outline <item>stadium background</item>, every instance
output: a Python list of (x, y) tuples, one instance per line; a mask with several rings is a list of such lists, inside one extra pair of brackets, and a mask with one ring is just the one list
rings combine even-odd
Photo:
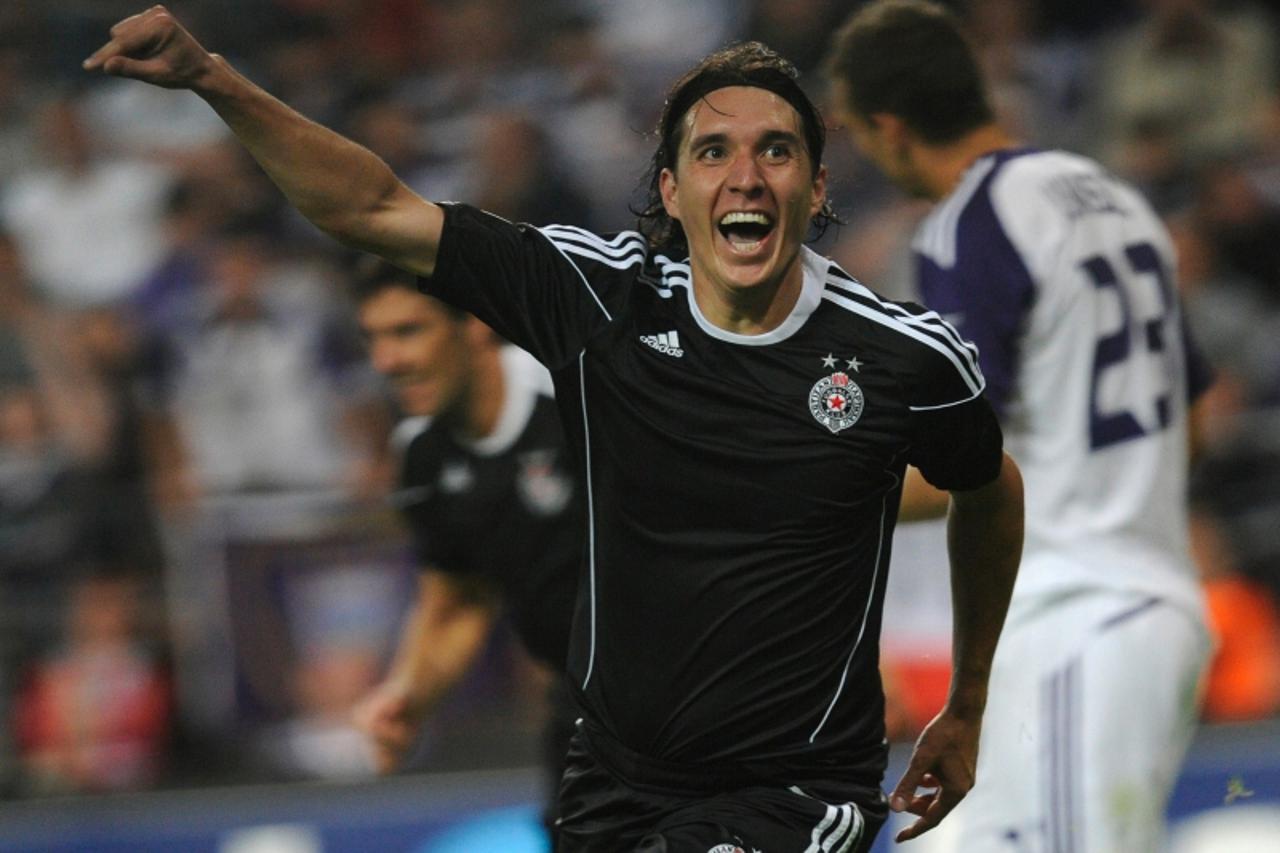
[[(415, 580), (404, 538), (384, 501), (392, 474), (385, 443), (396, 413), (362, 360), (343, 283), (353, 258), (296, 217), (195, 96), (83, 75), (78, 63), (103, 41), (110, 24), (144, 5), (116, 0), (0, 3), (0, 720), (0, 849), (114, 851), (519, 850), (533, 818), (540, 677), (501, 631), (474, 672), (429, 725), (405, 774), (377, 781), (347, 712), (383, 667)], [(1195, 548), (1220, 636), (1201, 732), (1171, 806), (1177, 852), (1280, 849), (1280, 148), (1280, 31), (1271, 5), (1207, 0), (971, 0), (954, 4), (968, 14), (1004, 118), (1030, 143), (1089, 152), (1146, 190), (1176, 235), (1189, 320), (1219, 369), (1193, 483)], [(626, 228), (665, 85), (701, 55), (733, 39), (760, 38), (796, 62), (813, 97), (824, 100), (818, 64), (831, 29), (854, 4), (816, 0), (180, 0), (170, 5), (202, 41), (294, 107), (370, 146), (425, 197), (469, 200), (515, 220)], [(927, 525), (899, 531), (884, 641), (896, 762), (945, 690), (948, 620), (939, 529)], [(829, 148), (833, 200), (848, 224), (822, 238), (820, 249), (888, 296), (912, 296), (905, 250), (924, 208), (892, 190), (834, 131)]]

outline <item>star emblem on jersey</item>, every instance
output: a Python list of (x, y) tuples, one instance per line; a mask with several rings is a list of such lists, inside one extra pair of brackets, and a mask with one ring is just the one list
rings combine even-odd
[(861, 415), (864, 407), (864, 397), (860, 387), (843, 372), (835, 372), (817, 381), (811, 389), (808, 399), (810, 410), (815, 419), (833, 433), (837, 433), (855, 424)]

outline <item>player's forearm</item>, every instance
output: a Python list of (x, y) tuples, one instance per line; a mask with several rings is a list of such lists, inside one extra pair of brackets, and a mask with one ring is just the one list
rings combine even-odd
[(219, 55), (210, 54), (206, 68), (193, 82), (192, 89), (210, 105), (293, 205), (315, 225), (345, 243), (375, 252), (381, 248), (375, 226), (377, 214), (401, 191), (401, 182), (381, 159), (367, 149), (309, 119), (248, 80)]
[(964, 716), (980, 715), (985, 705), (988, 680), (993, 656), (1003, 625), (1020, 560), (1023, 540), (1023, 493), (1021, 475), (1011, 458), (1005, 455), (1000, 474), (993, 483), (976, 490), (954, 493), (948, 524), (948, 537), (953, 605), (953, 674), (948, 706), (954, 713)]
[(492, 619), (486, 610), (465, 610), (445, 616), (430, 607), (418, 607), (411, 615), (387, 679), (398, 684), (418, 714), (425, 716), (452, 688), (471, 666), (487, 638)]

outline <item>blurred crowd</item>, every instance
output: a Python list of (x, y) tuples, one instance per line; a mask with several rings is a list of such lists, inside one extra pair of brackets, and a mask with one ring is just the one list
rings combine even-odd
[[(404, 538), (386, 499), (395, 475), (388, 439), (398, 416), (365, 362), (346, 287), (355, 258), (296, 216), (199, 98), (79, 71), (115, 21), (145, 6), (132, 0), (0, 4), (0, 720), (0, 796), (18, 796), (271, 779), (357, 777), (372, 773), (369, 752), (347, 723), (350, 708), (383, 667), (415, 581)], [(1194, 542), (1220, 644), (1206, 691), (1206, 720), (1253, 720), (1280, 714), (1280, 20), (1265, 4), (1199, 0), (958, 0), (995, 82), (1000, 116), (1029, 144), (1089, 152), (1148, 192), (1176, 235), (1189, 325), (1219, 371), (1198, 430), (1201, 447), (1193, 478)], [(812, 96), (826, 100), (820, 66), (829, 33), (854, 4), (844, 0), (176, 0), (169, 5), (203, 42), (293, 107), (375, 150), (425, 198), (466, 200), (516, 221), (573, 223), (604, 232), (628, 227), (666, 85), (702, 55), (732, 40), (760, 38), (796, 63)], [(845, 221), (818, 246), (886, 296), (913, 297), (907, 249), (923, 205), (898, 194), (832, 130), (828, 152), (833, 202)], [(423, 739), (421, 767), (505, 759), (504, 747), (536, 729), (536, 674), (503, 637)], [(885, 668), (896, 695), (892, 734), (909, 738), (930, 711), (936, 685), (910, 677), (915, 660), (888, 654)], [(911, 624), (886, 623), (886, 648)]]

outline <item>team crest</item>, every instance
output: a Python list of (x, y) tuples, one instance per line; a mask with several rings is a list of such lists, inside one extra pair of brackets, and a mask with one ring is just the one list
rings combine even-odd
[(852, 381), (845, 372), (836, 372), (817, 381), (812, 388), (809, 395), (809, 407), (814, 418), (833, 433), (837, 433), (855, 424), (862, 413), (864, 406), (864, 396), (858, 385)]
[(521, 454), (518, 460), (517, 489), (523, 503), (534, 515), (543, 516), (557, 515), (566, 507), (572, 495), (573, 485), (568, 476), (554, 467), (555, 452), (547, 450)]
[(735, 844), (719, 844), (707, 851), (707, 853), (746, 853), (746, 851), (741, 847)]

